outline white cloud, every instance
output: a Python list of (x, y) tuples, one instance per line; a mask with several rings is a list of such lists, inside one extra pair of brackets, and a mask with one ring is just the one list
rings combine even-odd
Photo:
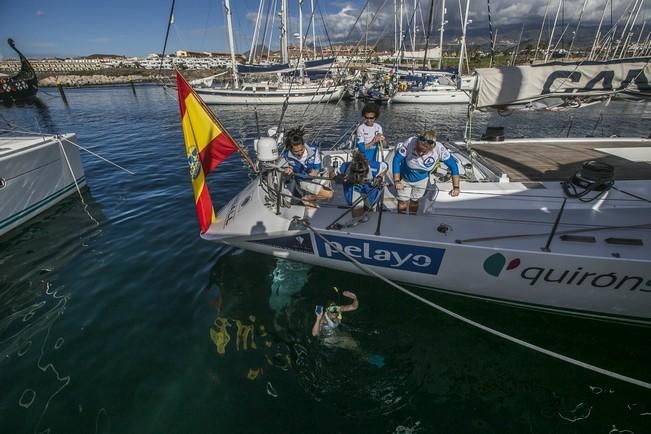
[(36, 15), (39, 16), (44, 16), (45, 14), (46, 13), (42, 10), (38, 9), (36, 12)]

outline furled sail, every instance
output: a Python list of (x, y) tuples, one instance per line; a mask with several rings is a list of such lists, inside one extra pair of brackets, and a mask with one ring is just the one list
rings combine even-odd
[(633, 97), (651, 97), (651, 58), (638, 58), (599, 62), (589, 62), (567, 63), (559, 62), (536, 65), (525, 65), (496, 68), (480, 68), (475, 71), (479, 78), (474, 108), (481, 110), (493, 108), (497, 109), (516, 106), (525, 106), (547, 98), (559, 98), (566, 101), (579, 99), (583, 97), (590, 99), (605, 97), (616, 94), (622, 94)]

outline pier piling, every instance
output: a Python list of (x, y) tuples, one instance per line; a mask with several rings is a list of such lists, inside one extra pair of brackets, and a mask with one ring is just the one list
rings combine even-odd
[(64, 91), (62, 84), (58, 79), (56, 82), (56, 86), (58, 89), (64, 103), (66, 107), (70, 105), (69, 104)]

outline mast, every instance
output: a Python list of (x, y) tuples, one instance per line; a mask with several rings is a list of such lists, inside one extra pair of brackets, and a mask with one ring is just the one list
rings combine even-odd
[(443, 49), (443, 41), (444, 29), (445, 25), (447, 22), (445, 19), (446, 10), (445, 5), (445, 0), (442, 0), (441, 3), (442, 7), (441, 8), (441, 15), (440, 38), (440, 44), (439, 42), (440, 50), (440, 54), (439, 58), (438, 67), (439, 71), (442, 67)]
[(573, 33), (573, 34), (566, 58), (570, 56), (575, 42), (575, 39), (579, 31), (582, 19), (588, 0), (584, 0), (583, 5), (579, 14), (576, 30)]
[(281, 0), (281, 24), (280, 29), (282, 60), (283, 63), (288, 63), (289, 61), (288, 45), (287, 34), (287, 14), (288, 0)]
[(466, 40), (465, 42), (468, 20), (469, 6), (470, 0), (466, 0), (465, 14), (462, 18), (463, 26), (460, 48), (459, 62), (458, 71), (459, 76), (461, 76), (463, 64), (463, 53), (464, 55)]
[(232, 16), (230, 4), (230, 0), (224, 0), (224, 4), (226, 15), (228, 34), (228, 38), (231, 55), (231, 63), (234, 83), (234, 87), (239, 89), (239, 83), (237, 71), (237, 66), (235, 56), (234, 43), (232, 23)]
[(548, 0), (546, 5), (544, 14), (538, 39), (535, 52), (534, 53), (533, 61), (534, 63), (537, 57), (537, 54), (539, 50), (541, 40), (544, 29), (545, 22), (547, 17), (548, 11), (549, 6), (552, 0)]
[(259, 24), (264, 4), (264, 0), (260, 0), (259, 5), (253, 36), (251, 46), (249, 53), (248, 63), (253, 63), (254, 59), (254, 54), (256, 47), (257, 37), (258, 39)]
[(433, 22), (433, 18), (434, 0), (431, 0), (430, 3), (429, 15), (428, 20), (428, 25), (426, 31), (425, 49), (424, 53), (423, 66), (425, 68), (427, 63), (427, 59), (431, 29)]
[(400, 23), (399, 30), (400, 28), (399, 45), (399, 51), (400, 55), (398, 57), (398, 64), (400, 64), (402, 59), (402, 51), (404, 50), (403, 45), (403, 12), (404, 0), (400, 0)]
[(314, 20), (315, 16), (314, 4), (314, 0), (310, 0), (311, 2), (311, 26), (312, 30), (313, 48), (313, 60), (316, 60), (317, 56), (316, 43), (315, 28), (315, 24)]
[[(273, 4), (271, 8), (271, 15), (272, 17), (270, 30), (269, 35), (267, 55), (267, 60), (269, 60), (270, 59), (271, 47), (273, 39), (273, 32), (275, 24), (276, 12), (277, 0), (273, 0)], [(264, 39), (263, 42), (264, 44)]]
[(299, 8), (299, 52), (301, 57), (302, 57), (303, 47), (303, 17), (302, 13), (303, 1), (305, 0), (298, 0)]
[(629, 29), (627, 36), (624, 42), (624, 44), (620, 53), (620, 58), (621, 58), (625, 55), (628, 43), (633, 34), (633, 30), (638, 17), (640, 11), (645, 0), (641, 0), (638, 7), (637, 11)]
[(555, 29), (559, 15), (561, 10), (562, 2), (564, 0), (559, 0), (557, 11), (552, 29), (550, 36), (549, 42), (547, 48), (544, 61), (548, 62), (550, 54), (550, 49), (552, 46), (553, 38), (555, 31)]
[(398, 45), (398, 15), (397, 4), (397, 0), (393, 0), (394, 12), (394, 53), (397, 53), (399, 48)]
[(606, 0), (604, 4), (604, 6), (601, 18), (595, 36), (595, 40), (594, 38), (593, 44), (588, 60), (593, 60), (593, 56), (598, 42), (601, 37), (601, 29), (605, 16), (608, 4), (610, 0)]
[(623, 29), (619, 39), (617, 40), (617, 44), (614, 51), (613, 52), (613, 56), (611, 57), (615, 58), (616, 57), (619, 50), (620, 45), (628, 27), (631, 18), (638, 4), (638, 0), (635, 0), (634, 6), (633, 7), (630, 12), (625, 25)]
[(417, 4), (418, 0), (414, 0), (413, 12), (412, 25), (412, 49), (415, 55), (416, 47), (416, 24), (417, 8)]
[[(496, 26), (492, 43), (492, 52), (494, 52), (495, 51), (497, 35), (498, 35), (498, 29)], [(492, 56), (489, 63), (489, 68), (491, 68), (493, 63), (494, 59)]]
[(635, 57), (640, 47), (640, 44), (644, 29), (645, 29), (646, 24), (646, 20), (645, 20), (642, 25), (636, 44), (636, 48), (635, 49), (633, 52), (633, 57)]

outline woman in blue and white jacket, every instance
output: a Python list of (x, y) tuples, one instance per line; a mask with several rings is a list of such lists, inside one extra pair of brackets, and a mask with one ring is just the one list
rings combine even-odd
[(399, 212), (415, 214), (418, 208), (418, 202), (425, 194), (429, 179), (429, 174), (435, 167), (437, 161), (443, 162), (451, 170), (453, 187), (449, 194), (454, 197), (458, 196), (460, 192), (460, 181), (458, 165), (450, 153), (440, 142), (436, 142), (436, 131), (430, 130), (420, 135), (409, 138), (406, 142), (398, 144), (392, 165), (393, 171), (393, 176), (396, 187), (399, 206)]

